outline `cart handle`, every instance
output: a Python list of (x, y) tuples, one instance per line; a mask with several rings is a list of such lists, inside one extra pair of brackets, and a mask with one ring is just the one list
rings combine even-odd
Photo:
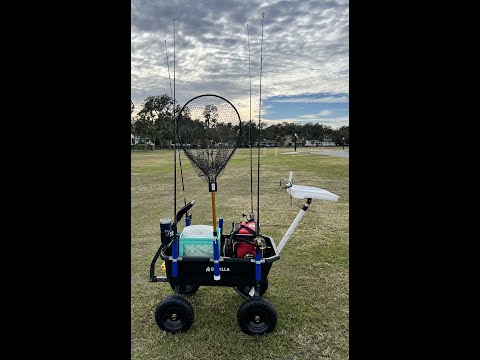
[(162, 250), (162, 246), (160, 246), (155, 255), (150, 265), (150, 272), (149, 281), (152, 282), (157, 282), (158, 277), (155, 274), (155, 265), (159, 256), (160, 256)]
[(296, 228), (303, 217), (308, 208), (312, 201), (312, 199), (308, 198), (306, 203), (302, 207), (285, 234), (282, 239), (278, 246), (277, 245), (278, 254), (280, 254), (283, 248)]

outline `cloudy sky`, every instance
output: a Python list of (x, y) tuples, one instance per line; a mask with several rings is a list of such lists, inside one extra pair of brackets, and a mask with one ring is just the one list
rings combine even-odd
[[(242, 121), (249, 121), (251, 109), (252, 119), (258, 122), (259, 104), (260, 66), (262, 13), (264, 13), (263, 64), (261, 83), (262, 114), (261, 121), (271, 124), (284, 121), (303, 123), (321, 123), (336, 128), (349, 124), (349, 0), (324, 1), (320, 0), (268, 0), (264, 1), (252, 0), (131, 0), (131, 96), (137, 111), (147, 96), (171, 93), (165, 48), (165, 39), (167, 44), (170, 73), (173, 88), (174, 18), (175, 22), (175, 93), (177, 101), (182, 105), (195, 96), (208, 93), (222, 96), (229, 100), (239, 111)], [(251, 107), (250, 102), (249, 53), (247, 30), (247, 23), (250, 39)]]

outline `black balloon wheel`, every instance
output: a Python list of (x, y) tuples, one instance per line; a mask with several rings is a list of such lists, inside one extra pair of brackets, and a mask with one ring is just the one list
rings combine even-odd
[(185, 315), (181, 308), (173, 306), (173, 307), (168, 308), (162, 315), (162, 320), (165, 325), (170, 329), (176, 331), (174, 330), (178, 330), (182, 329), (184, 323)]
[(168, 332), (175, 333), (188, 330), (194, 322), (194, 310), (192, 305), (181, 295), (173, 295), (161, 301), (157, 306), (155, 310), (155, 320), (160, 328)]
[(239, 308), (237, 315), (237, 319), (241, 329), (245, 333), (249, 335), (263, 335), (272, 332), (275, 328), (277, 323), (278, 315), (274, 307), (267, 301), (258, 297), (254, 297), (245, 301)]
[(249, 321), (248, 325), (251, 330), (256, 333), (261, 333), (265, 332), (268, 328), (270, 324), (270, 317), (268, 313), (263, 309), (256, 308), (251, 310), (248, 316)]

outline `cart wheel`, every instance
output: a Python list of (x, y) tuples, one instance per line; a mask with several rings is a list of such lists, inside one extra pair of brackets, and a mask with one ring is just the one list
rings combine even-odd
[(278, 316), (274, 307), (267, 301), (258, 297), (254, 297), (245, 301), (239, 308), (237, 314), (237, 319), (240, 327), (243, 332), (249, 335), (261, 335), (272, 332), (276, 325)]
[(158, 326), (163, 330), (172, 333), (187, 331), (193, 323), (194, 319), (194, 309), (190, 302), (180, 295), (173, 295), (161, 301), (157, 306), (155, 312), (155, 319)]
[[(240, 286), (234, 288), (247, 298), (251, 298), (251, 296), (249, 294), (250, 291), (252, 287), (248, 286)], [(268, 288), (268, 278), (264, 279), (266, 280), (261, 280), (260, 283), (260, 290), (259, 295), (262, 296), (264, 295)]]
[[(179, 292), (179, 294), (186, 295), (191, 295), (195, 293), (196, 293), (200, 286), (198, 285), (188, 285), (184, 286), (181, 286)], [(170, 285), (173, 291), (174, 289), (175, 291), (175, 285), (171, 284)]]

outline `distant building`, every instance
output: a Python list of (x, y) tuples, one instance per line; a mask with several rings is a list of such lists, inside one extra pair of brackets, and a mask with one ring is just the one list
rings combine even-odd
[[(260, 142), (260, 147), (278, 147), (278, 142), (274, 140), (265, 140)], [(255, 142), (254, 146), (258, 146), (256, 145), (259, 143)]]
[[(134, 145), (143, 144), (145, 143), (143, 138), (140, 137), (133, 134), (131, 134), (131, 143), (132, 147)], [(153, 145), (153, 141), (152, 143), (149, 137), (146, 138), (147, 145)]]
[(335, 142), (334, 142), (330, 136), (324, 136), (320, 146), (336, 146)]
[(323, 143), (319, 140), (307, 140), (306, 139), (305, 144), (306, 147), (310, 147), (321, 146), (321, 143)]
[[(286, 135), (284, 139), (283, 146), (289, 147), (294, 146), (295, 146), (295, 137), (292, 135)], [(297, 137), (296, 143), (297, 147), (300, 147), (304, 145), (304, 139), (302, 138)]]
[(305, 145), (305, 146), (314, 147), (332, 146), (336, 146), (335, 142), (334, 142), (330, 136), (324, 136), (323, 139), (323, 141), (317, 140), (306, 140)]

